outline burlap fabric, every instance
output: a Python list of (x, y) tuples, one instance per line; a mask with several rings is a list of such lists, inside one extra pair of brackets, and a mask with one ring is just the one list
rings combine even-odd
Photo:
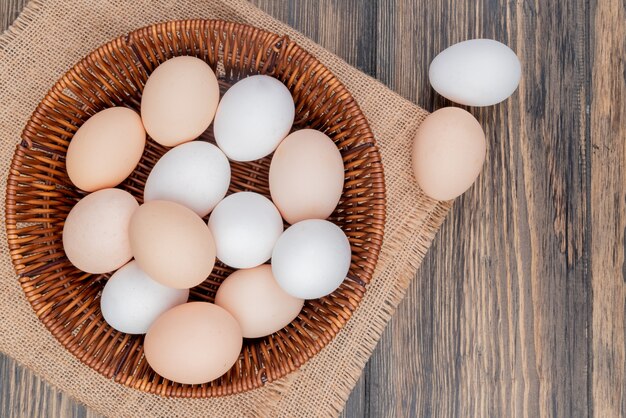
[(172, 19), (216, 18), (243, 22), (289, 36), (323, 62), (347, 86), (367, 116), (381, 150), (387, 187), (387, 220), (385, 237), (376, 273), (358, 310), (330, 345), (298, 371), (279, 381), (260, 389), (229, 397), (209, 399), (168, 399), (131, 389), (107, 379), (83, 364), (63, 348), (38, 320), (19, 286), (8, 255), (6, 231), (0, 228), (0, 349), (82, 403), (106, 415), (115, 417), (270, 416), (298, 417), (331, 416), (339, 413), (389, 319), (404, 293), (449, 208), (449, 204), (432, 201), (420, 192), (411, 175), (410, 160), (410, 145), (413, 134), (427, 113), (422, 109), (404, 99), (297, 32), (242, 0), (218, 1), (196, 0), (185, 1), (111, 0), (38, 0), (30, 3), (16, 22), (0, 39), (0, 196), (4, 210), (7, 174), (12, 155), (26, 121), (46, 92), (63, 73), (89, 52), (112, 38), (149, 24)]

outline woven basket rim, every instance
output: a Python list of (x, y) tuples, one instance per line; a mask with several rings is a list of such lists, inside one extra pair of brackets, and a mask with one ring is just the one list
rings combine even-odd
[[(293, 364), (283, 364), (270, 370), (266, 365), (260, 363), (256, 369), (256, 376), (249, 376), (236, 384), (229, 384), (214, 391), (214, 387), (202, 388), (165, 382), (156, 384), (146, 381), (133, 381), (132, 377), (121, 378), (122, 370), (102, 369), (82, 345), (73, 344), (73, 336), (60, 324), (45, 316), (51, 306), (39, 306), (35, 297), (31, 298), (30, 293), (33, 289), (33, 280), (44, 272), (54, 267), (59, 261), (45, 262), (39, 267), (27, 268), (19, 250), (30, 241), (18, 236), (19, 199), (18, 193), (22, 164), (28, 154), (37, 152), (32, 141), (42, 125), (42, 115), (55, 110), (49, 105), (56, 102), (70, 83), (104, 55), (122, 46), (130, 48), (133, 37), (149, 32), (156, 34), (161, 32), (214, 25), (222, 30), (266, 39), (283, 54), (280, 59), (287, 59), (290, 53), (307, 58), (312, 65), (328, 72), (328, 79), (334, 83), (334, 93), (345, 101), (347, 110), (358, 124), (370, 141), (353, 147), (348, 154), (373, 156), (372, 160), (380, 174), (380, 179), (376, 183), (378, 195), (372, 199), (380, 210), (376, 213), (368, 254), (373, 265), (377, 264), (384, 234), (386, 211), (386, 194), (383, 168), (379, 150), (368, 122), (355, 100), (342, 82), (316, 58), (287, 37), (246, 24), (221, 20), (190, 19), (169, 21), (145, 26), (113, 39), (92, 51), (63, 74), (48, 91), (31, 115), (24, 129), (12, 159), (7, 184), (5, 207), (5, 223), (12, 262), (28, 301), (38, 317), (57, 340), (80, 361), (104, 375), (132, 388), (165, 396), (182, 397), (201, 397), (222, 396), (247, 391), (283, 377), (297, 369), (313, 357), (334, 338), (356, 309), (364, 294), (355, 293), (354, 300), (356, 304), (344, 307), (345, 313), (339, 314), (340, 321), (335, 323), (301, 355), (304, 361), (295, 359)], [(373, 275), (373, 270), (365, 280), (352, 275), (347, 276), (365, 289)], [(267, 68), (285, 64), (268, 60), (265, 64)], [(133, 58), (141, 67), (140, 56), (137, 52)], [(126, 359), (117, 359), (121, 367)], [(243, 362), (250, 359), (244, 354)], [(57, 183), (51, 189), (56, 191)], [(325, 311), (320, 310), (322, 317)]]

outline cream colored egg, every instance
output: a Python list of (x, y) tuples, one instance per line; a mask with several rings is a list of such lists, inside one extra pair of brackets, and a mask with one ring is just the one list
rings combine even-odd
[(70, 262), (79, 269), (86, 272), (96, 274), (106, 273), (117, 269), (126, 263), (132, 258), (132, 254), (128, 235), (130, 219), (139, 206), (134, 197), (127, 192), (119, 189), (110, 188), (97, 191), (88, 195), (79, 201), (70, 211), (65, 221), (63, 231), (63, 248)]
[(155, 200), (146, 203), (139, 207), (131, 219), (129, 231), (130, 242), (132, 253), (141, 269), (153, 279), (166, 286), (179, 289), (191, 288), (201, 283), (208, 277), (212, 270), (215, 262), (215, 244), (211, 233), (204, 221), (190, 209), (174, 202)]
[(486, 149), (485, 135), (479, 123), (470, 113), (462, 109), (454, 107), (448, 107), (437, 110), (427, 117), (418, 129), (413, 145), (413, 169), (417, 182), (426, 195), (438, 200), (450, 200), (464, 193), (474, 182), (481, 170), (485, 159)]
[(296, 318), (305, 303), (303, 299), (294, 297), (285, 292), (277, 283), (272, 273), (272, 267), (266, 264), (250, 269), (237, 270), (233, 273), (220, 285), (215, 298), (215, 303), (230, 312), (237, 321), (241, 327), (243, 338), (257, 338), (269, 335), (283, 328)]
[(140, 116), (133, 110), (122, 107), (114, 107), (98, 112), (87, 120), (77, 131), (69, 144), (66, 156), (66, 168), (69, 178), (76, 187), (89, 192), (116, 186), (129, 176), (135, 168), (140, 160), (145, 146), (146, 134)]
[(219, 99), (219, 87), (217, 79), (213, 71), (207, 63), (197, 58), (189, 56), (180, 56), (168, 60), (157, 67), (147, 80), (142, 94), (141, 107), (141, 116), (146, 130), (150, 137), (162, 145), (171, 147), (193, 140), (202, 134), (210, 125), (215, 115)]
[(344, 167), (342, 157), (338, 149), (332, 140), (322, 132), (310, 129), (304, 129), (292, 133), (283, 140), (272, 157), (269, 175), (269, 183), (272, 199), (284, 219), (291, 224), (307, 219), (325, 219), (330, 216), (335, 209), (341, 197), (344, 180)]
[(239, 357), (243, 342), (241, 330), (237, 322), (230, 313), (216, 305), (203, 302), (193, 302), (180, 305), (164, 313), (153, 323), (145, 337), (144, 348), (146, 360), (157, 373), (167, 379), (184, 384), (201, 384), (217, 379), (231, 368)]

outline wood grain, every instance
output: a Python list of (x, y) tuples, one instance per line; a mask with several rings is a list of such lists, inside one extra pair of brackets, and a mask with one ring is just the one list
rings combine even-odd
[(593, 311), (591, 329), (591, 348), (593, 355), (591, 365), (591, 395), (596, 416), (626, 416), (626, 338), (626, 272), (624, 239), (626, 224), (626, 173), (624, 169), (626, 162), (626, 32), (626, 3), (618, 1), (595, 1), (589, 18), (594, 30), (590, 38), (590, 49), (589, 64), (591, 72), (590, 110), (591, 168), (591, 208), (592, 232), (590, 241), (592, 297)]
[[(405, 97), (430, 110), (451, 104), (432, 92), (427, 77), (428, 64), (437, 53), (454, 42), (477, 37), (495, 38), (511, 46), (521, 58), (524, 76), (518, 91), (507, 101), (494, 107), (468, 109), (480, 120), (488, 139), (488, 160), (476, 186), (458, 200), (347, 403), (344, 417), (475, 416), (595, 416), (599, 417), (626, 416), (626, 274), (624, 236), (626, 232), (626, 107), (626, 5), (618, 0), (543, 2), (538, 0), (513, 2), (445, 0), (377, 0), (365, 2), (354, 0), (252, 0), (254, 4), (292, 26)], [(0, 416), (94, 416), (7, 358), (0, 358)], [(24, 0), (0, 0), (0, 27), (5, 28), (23, 6)]]
[[(403, 416), (580, 416), (589, 413), (587, 378), (587, 333), (589, 288), (584, 275), (587, 194), (585, 178), (586, 139), (581, 134), (585, 116), (580, 98), (585, 96), (585, 78), (578, 58), (585, 55), (582, 3), (566, 2), (452, 2), (424, 3), (422, 11), (397, 1), (394, 13), (384, 13), (380, 23), (379, 54), (394, 66), (382, 65), (381, 80), (407, 97), (418, 91), (417, 102), (430, 110), (448, 104), (428, 90), (426, 68), (434, 55), (451, 43), (474, 37), (494, 38), (512, 46), (522, 61), (524, 78), (516, 95), (499, 106), (470, 110), (479, 119), (489, 139), (488, 161), (476, 186), (455, 203), (454, 210), (442, 230), (371, 362), (369, 379), (390, 390), (370, 401), (372, 415)], [(413, 30), (417, 35), (399, 50), (393, 39)], [(406, 78), (417, 61), (420, 70), (415, 76), (418, 83)]]
[(28, 1), (26, 0), (4, 0), (0, 2), (0, 31), (3, 31), (10, 26), (17, 17)]

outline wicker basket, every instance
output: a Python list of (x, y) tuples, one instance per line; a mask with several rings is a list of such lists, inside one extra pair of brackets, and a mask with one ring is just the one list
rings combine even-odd
[[(187, 20), (153, 25), (120, 37), (95, 50), (64, 75), (48, 93), (28, 121), (13, 159), (8, 180), (6, 204), (6, 225), (11, 258), (26, 296), (36, 314), (55, 337), (80, 360), (107, 377), (135, 389), (167, 396), (198, 397), (222, 396), (256, 388), (294, 371), (328, 344), (351, 316), (358, 305), (373, 274), (382, 242), (385, 217), (385, 187), (380, 156), (367, 121), (350, 94), (331, 72), (308, 53), (287, 38), (246, 25), (223, 21)], [(85, 193), (75, 188), (68, 179), (65, 168), (65, 154), (69, 142), (79, 126), (94, 113), (109, 107), (123, 105), (139, 110), (141, 93), (148, 75), (162, 62), (176, 55), (193, 55), (205, 60), (216, 71), (223, 93), (232, 83), (250, 74), (269, 74), (281, 80), (293, 94), (296, 110), (294, 129), (309, 127), (323, 131), (334, 140), (342, 154), (346, 170), (345, 184), (340, 204), (330, 219), (345, 231), (352, 246), (352, 264), (347, 278), (338, 290), (323, 299), (307, 301), (300, 315), (286, 328), (266, 338), (245, 341), (239, 360), (227, 374), (215, 381), (201, 385), (182, 385), (164, 379), (151, 370), (143, 356), (142, 337), (119, 333), (106, 324), (100, 312), (99, 301), (101, 290), (109, 275), (90, 275), (77, 270), (64, 255), (61, 238), (64, 221), (71, 208)], [(229, 192), (254, 191), (269, 197), (268, 178), (270, 156), (258, 161), (246, 163), (232, 163), (232, 179)], [(145, 182), (150, 170), (166, 149), (149, 139), (139, 166), (120, 187), (130, 192), (141, 202)], [(232, 270), (218, 262), (209, 278), (191, 291), (190, 300), (213, 301), (216, 289)], [(211, 127), (201, 139), (213, 141)]]

